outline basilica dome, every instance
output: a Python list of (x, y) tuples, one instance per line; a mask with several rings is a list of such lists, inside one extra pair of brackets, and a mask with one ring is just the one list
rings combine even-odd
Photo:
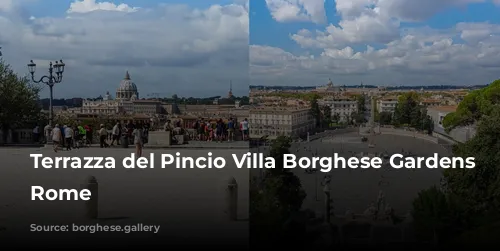
[(131, 79), (128, 71), (127, 71), (124, 79), (120, 82), (120, 86), (118, 88), (116, 92), (116, 98), (119, 99), (130, 99), (133, 97), (139, 97), (137, 87), (133, 81)]

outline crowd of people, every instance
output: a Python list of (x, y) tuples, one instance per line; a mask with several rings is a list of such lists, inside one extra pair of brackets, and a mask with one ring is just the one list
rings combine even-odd
[[(119, 122), (116, 123), (110, 133), (104, 124), (100, 125), (97, 134), (99, 141), (99, 145), (102, 149), (123, 143), (128, 145), (131, 141), (136, 147), (136, 151), (139, 156), (142, 155), (142, 148), (145, 143), (147, 143), (149, 128), (149, 123), (135, 122), (130, 121), (129, 123), (123, 125)], [(52, 138), (54, 152), (57, 152), (59, 148), (65, 149), (69, 151), (76, 148), (93, 145), (93, 129), (91, 125), (74, 125), (70, 126), (57, 124), (51, 129), (50, 125), (45, 126), (45, 135), (46, 139)], [(39, 140), (39, 129), (38, 126), (33, 129), (34, 140)], [(122, 140), (126, 140), (126, 142), (122, 142)]]
[[(66, 150), (71, 150), (74, 148), (78, 148), (86, 145), (92, 144), (92, 138), (93, 130), (90, 125), (73, 125), (69, 126), (56, 124), (53, 128), (49, 125), (44, 128), (45, 136), (45, 143), (50, 137), (53, 142), (54, 151), (58, 152), (58, 148), (66, 148)], [(39, 140), (39, 135), (35, 136), (35, 140)], [(35, 127), (34, 132), (38, 129)]]
[[(141, 156), (143, 145), (147, 143), (150, 128), (150, 124), (146, 122), (136, 122), (130, 121), (127, 123), (116, 122), (110, 131), (104, 124), (100, 124), (99, 129), (94, 131), (94, 128), (90, 125), (63, 125), (57, 124), (53, 127), (47, 125), (44, 129), (44, 137), (40, 137), (41, 135), (39, 126), (35, 126), (33, 130), (33, 138), (35, 142), (47, 143), (48, 138), (52, 140), (55, 153), (61, 148), (69, 151), (75, 148), (88, 147), (94, 143), (93, 136), (96, 135), (98, 139), (100, 148), (107, 148), (116, 145), (133, 143), (135, 145), (137, 156)], [(235, 134), (239, 129), (243, 140), (249, 140), (249, 123), (246, 118), (238, 124), (235, 119), (231, 118), (226, 121), (219, 119), (215, 121), (209, 121), (201, 118), (196, 121), (192, 127), (196, 131), (193, 140), (202, 141), (214, 141), (219, 142), (226, 141), (230, 142), (235, 140)], [(126, 140), (126, 142), (121, 141)]]
[(216, 142), (228, 141), (230, 142), (235, 140), (235, 132), (240, 129), (242, 136), (242, 140), (248, 140), (249, 132), (249, 127), (248, 120), (245, 118), (238, 126), (233, 118), (229, 118), (229, 120), (225, 122), (223, 119), (219, 119), (216, 121), (205, 121), (202, 117), (194, 123), (193, 128), (196, 132), (196, 136), (193, 140), (204, 141), (218, 141)]

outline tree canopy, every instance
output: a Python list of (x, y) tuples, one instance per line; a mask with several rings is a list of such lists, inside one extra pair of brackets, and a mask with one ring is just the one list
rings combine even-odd
[(19, 76), (13, 71), (11, 67), (2, 60), (0, 60), (0, 126), (3, 130), (24, 126), (28, 123), (38, 122), (37, 121), (40, 115), (41, 108), (38, 102), (39, 96), (40, 86), (32, 85), (28, 78)]
[[(500, 232), (500, 126), (500, 118), (499, 99), (500, 81), (495, 81), (489, 86), (471, 93), (460, 104), (457, 112), (448, 117), (447, 128), (476, 123), (476, 135), (466, 142), (455, 145), (453, 149), (453, 155), (464, 158), (474, 157), (475, 167), (470, 169), (447, 169), (443, 172), (446, 183), (445, 195), (448, 206), (444, 206), (443, 196), (434, 191), (421, 194), (414, 204), (414, 211), (418, 211), (420, 225), (430, 226), (429, 222), (442, 224), (434, 227), (456, 234), (447, 240), (452, 244), (461, 243), (483, 243), (496, 241)], [(440, 212), (436, 211), (438, 207), (443, 208)], [(445, 208), (454, 208), (451, 211)], [(427, 203), (419, 203), (419, 202), (428, 201)], [(439, 220), (445, 218), (449, 220)], [(434, 213), (429, 214), (430, 210)]]
[(500, 113), (500, 109), (494, 111), (480, 120), (477, 127), (476, 135), (471, 139), (465, 143), (456, 145), (454, 149), (454, 154), (463, 158), (474, 157), (476, 166), (475, 168), (466, 170), (452, 169), (446, 171), (445, 176), (449, 184), (451, 191), (461, 197), (470, 207), (472, 211), (483, 210), (500, 210)]
[(305, 229), (298, 231), (289, 224), (295, 215), (299, 213), (304, 199), (306, 195), (302, 188), (300, 179), (292, 172), (283, 168), (283, 154), (288, 154), (291, 142), (290, 138), (284, 136), (280, 136), (272, 143), (269, 156), (276, 160), (276, 169), (266, 169), (266, 174), (260, 186), (254, 186), (250, 193), (250, 227), (251, 235), (255, 239), (251, 242), (256, 244), (255, 248), (258, 246), (263, 248), (271, 246), (293, 245), (302, 239)]
[(418, 113), (420, 112), (421, 108), (419, 105), (420, 96), (415, 92), (408, 92), (399, 96), (398, 101), (394, 114), (394, 118), (395, 122), (399, 124), (417, 125), (419, 124), (415, 121), (419, 119)]
[(482, 118), (482, 116), (489, 115), (495, 110), (500, 109), (500, 80), (496, 80), (485, 88), (474, 91), (465, 96), (458, 106), (456, 112), (450, 113), (443, 119), (443, 125), (448, 132), (455, 128), (461, 126), (465, 126), (474, 124)]
[(275, 93), (271, 93), (265, 94), (265, 96), (276, 97), (288, 98), (292, 98), (309, 101), (309, 102), (315, 100), (323, 98), (321, 97), (323, 96), (317, 93), (308, 92), (306, 93), (300, 93), (280, 92), (273, 92)]
[[(424, 106), (420, 105), (420, 100), (421, 96), (415, 92), (410, 92), (400, 95), (398, 101), (392, 120), (395, 125), (404, 125), (423, 130), (430, 132), (432, 131), (433, 125), (431, 118), (427, 115), (427, 111)], [(382, 114), (379, 114), (379, 120), (381, 119), (380, 116)], [(384, 120), (388, 120), (387, 116)]]

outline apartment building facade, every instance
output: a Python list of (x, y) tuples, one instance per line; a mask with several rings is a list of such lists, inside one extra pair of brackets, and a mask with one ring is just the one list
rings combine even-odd
[(249, 111), (249, 132), (251, 138), (256, 138), (266, 136), (270, 139), (278, 138), (278, 136), (299, 137), (305, 135), (310, 132), (315, 128), (315, 121), (310, 112), (310, 108), (298, 108), (276, 107), (267, 107), (263, 108), (254, 108)]

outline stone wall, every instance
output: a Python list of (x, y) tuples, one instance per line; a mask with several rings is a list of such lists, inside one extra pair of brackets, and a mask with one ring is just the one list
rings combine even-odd
[(150, 146), (170, 146), (172, 143), (172, 139), (171, 134), (170, 132), (160, 131), (150, 131), (148, 135), (148, 141), (147, 145)]
[(4, 135), (4, 132), (0, 130), (0, 144), (26, 144), (33, 143), (33, 138), (32, 129), (19, 129), (15, 130), (9, 130), (9, 131), (5, 133), (8, 135)]
[(415, 131), (411, 131), (402, 129), (390, 128), (383, 128), (383, 127), (379, 129), (379, 130), (381, 134), (388, 134), (404, 136), (412, 137), (421, 139), (429, 141), (433, 143), (438, 143), (438, 139), (427, 134), (422, 133)]
[(325, 137), (343, 134), (348, 133), (356, 132), (359, 130), (356, 128), (343, 128), (341, 129), (331, 130), (327, 130), (323, 132), (317, 133), (313, 135), (310, 135), (309, 140), (310, 138), (310, 141), (319, 139)]

